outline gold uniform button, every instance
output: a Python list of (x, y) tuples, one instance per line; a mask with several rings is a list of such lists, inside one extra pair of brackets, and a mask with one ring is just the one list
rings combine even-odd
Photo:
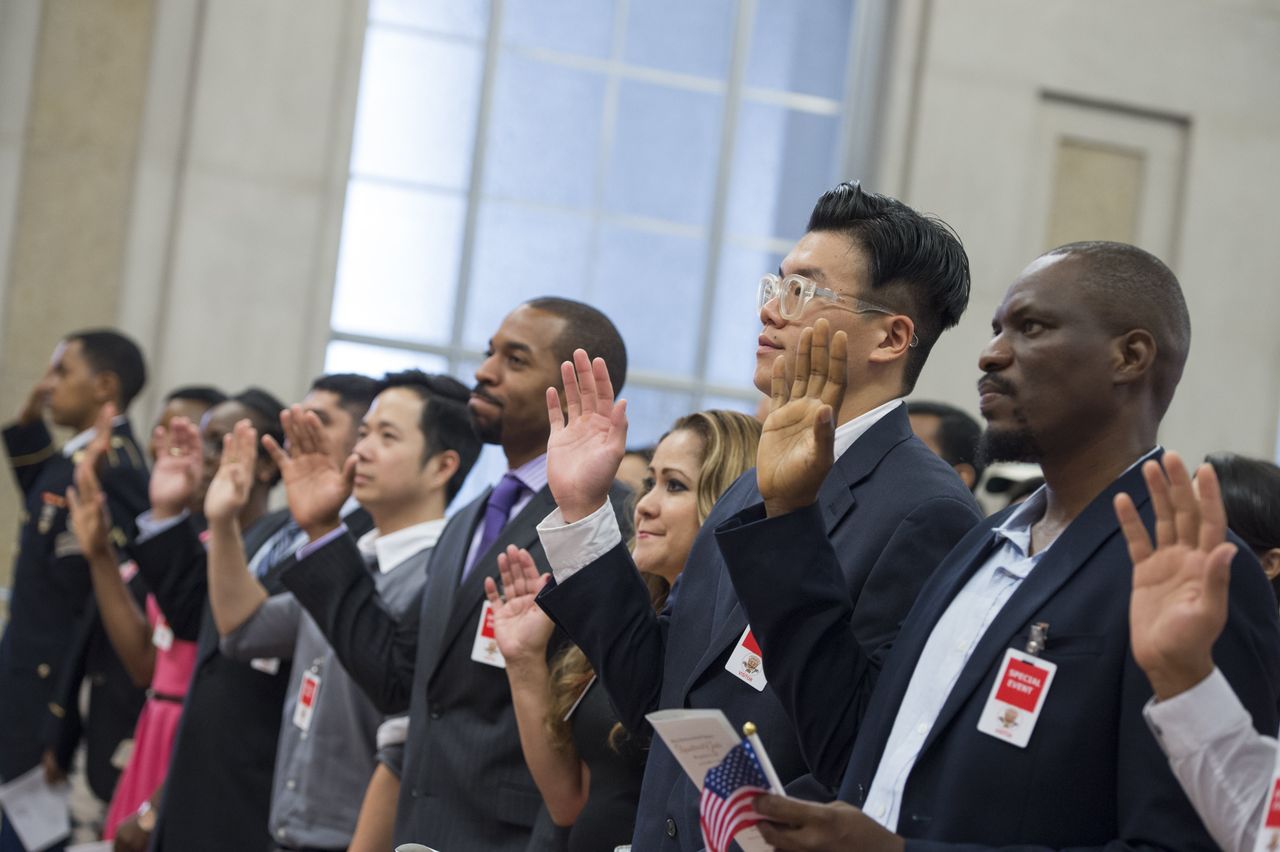
[(40, 663), (36, 668), (36, 672), (39, 678), (43, 679), (47, 679), (51, 673), (51, 666), (46, 663)]

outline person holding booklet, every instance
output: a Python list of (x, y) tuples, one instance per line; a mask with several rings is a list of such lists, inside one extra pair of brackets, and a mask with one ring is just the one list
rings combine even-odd
[[(540, 575), (527, 551), (511, 547), (499, 557), (502, 589), (491, 578), (486, 580), (486, 592), (494, 610), (496, 640), (505, 660), (524, 757), (555, 823), (571, 827), (568, 852), (592, 852), (628, 843), (632, 835), (649, 737), (625, 729), (583, 651), (572, 644), (547, 661), (547, 647), (556, 626), (533, 601), (548, 575)], [(655, 448), (634, 513), (635, 538), (630, 549), (640, 577), (648, 587), (655, 610), (662, 610), (669, 590), (683, 568), (694, 538), (719, 496), (754, 462), (761, 424), (743, 413), (713, 410), (690, 414), (677, 420)]]

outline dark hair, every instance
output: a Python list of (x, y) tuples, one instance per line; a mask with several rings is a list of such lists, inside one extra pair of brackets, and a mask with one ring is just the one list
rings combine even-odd
[(393, 388), (404, 388), (414, 391), (424, 402), (420, 423), (425, 445), (422, 460), (423, 465), (433, 456), (445, 450), (453, 450), (459, 455), (460, 465), (446, 485), (446, 499), (451, 500), (458, 493), (479, 455), (482, 443), (473, 430), (467, 406), (470, 395), (470, 389), (452, 377), (411, 369), (387, 374), (378, 384), (378, 393)]
[(1162, 417), (1171, 402), (1189, 351), (1191, 335), (1190, 317), (1178, 279), (1159, 258), (1133, 245), (1106, 241), (1088, 241), (1067, 244), (1048, 251), (1045, 256), (1070, 255), (1080, 259), (1083, 267), (1077, 281), (1095, 307), (1097, 317), (1115, 335), (1139, 328), (1147, 330), (1155, 338), (1157, 352), (1154, 376), (1154, 389), (1158, 415)]
[(969, 464), (975, 471), (974, 488), (980, 480), (985, 466), (977, 451), (982, 432), (980, 424), (963, 410), (945, 403), (930, 401), (913, 401), (908, 403), (908, 415), (936, 416), (939, 422), (937, 436), (942, 458), (950, 465)]
[(125, 411), (145, 385), (147, 377), (145, 363), (141, 350), (132, 340), (119, 332), (111, 329), (90, 329), (76, 332), (65, 337), (66, 342), (79, 341), (86, 361), (93, 372), (109, 372), (115, 374), (119, 383), (120, 404), (121, 414)]
[[(265, 435), (269, 435), (279, 444), (283, 446), (285, 439), (279, 416), (285, 407), (278, 399), (268, 392), (260, 388), (250, 387), (230, 397), (230, 401), (241, 404), (249, 410), (249, 418), (260, 439)], [(273, 486), (280, 480), (281, 474), (277, 468), (269, 484)]]
[(808, 232), (842, 232), (866, 253), (870, 274), (870, 287), (876, 299), (912, 318), (919, 343), (908, 352), (903, 378), (904, 392), (911, 392), (932, 348), (943, 331), (956, 325), (967, 306), (970, 292), (969, 260), (957, 234), (941, 219), (919, 213), (896, 199), (863, 190), (857, 181), (842, 183), (822, 196), (814, 206), (807, 227)]
[(379, 381), (367, 376), (352, 373), (324, 374), (313, 381), (310, 390), (334, 393), (339, 399), (339, 405), (350, 414), (354, 423), (358, 424), (367, 412), (373, 400), (382, 388)]
[(625, 382), (627, 370), (627, 354), (624, 342), (617, 328), (605, 314), (592, 306), (574, 300), (551, 296), (532, 299), (525, 303), (529, 307), (550, 313), (567, 321), (564, 330), (551, 345), (552, 351), (557, 360), (561, 362), (571, 360), (575, 349), (584, 349), (592, 358), (602, 357), (605, 361), (615, 394), (620, 392)]
[(227, 400), (227, 395), (220, 390), (211, 386), (192, 385), (179, 387), (172, 390), (165, 395), (164, 402), (169, 402), (178, 399), (196, 402), (204, 404), (207, 408), (211, 408)]
[(1204, 460), (1212, 466), (1219, 479), (1229, 527), (1257, 554), (1280, 547), (1280, 467), (1272, 463), (1227, 452), (1209, 454)]

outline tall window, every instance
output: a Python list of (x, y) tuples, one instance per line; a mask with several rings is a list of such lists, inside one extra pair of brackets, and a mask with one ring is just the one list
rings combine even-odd
[(758, 395), (751, 382), (759, 324), (754, 302), (760, 274), (774, 270), (802, 230), (816, 196), (844, 177), (849, 80), (855, 19), (851, 0), (371, 0), (326, 368), (375, 374), (408, 366), (453, 373), (469, 383), (489, 337), (507, 311), (525, 298), (556, 294), (586, 301), (604, 310), (623, 332), (632, 366), (626, 387), (634, 446), (655, 440), (678, 415), (709, 406), (754, 410)]

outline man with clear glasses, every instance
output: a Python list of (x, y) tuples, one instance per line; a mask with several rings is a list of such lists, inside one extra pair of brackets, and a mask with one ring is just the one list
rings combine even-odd
[[(958, 321), (970, 294), (967, 256), (948, 227), (893, 200), (846, 182), (819, 198), (803, 236), (774, 275), (765, 276), (759, 289), (761, 327), (754, 384), (767, 394), (776, 381), (806, 380), (812, 363), (826, 369), (826, 342), (846, 353), (845, 368), (829, 382), (837, 462), (819, 489), (827, 533), (840, 560), (853, 610), (852, 625), (869, 653), (881, 656), (934, 566), (981, 516), (971, 494), (952, 470), (913, 435), (902, 398), (910, 392), (938, 335)], [(587, 653), (628, 730), (643, 731), (645, 713), (662, 708), (721, 708), (735, 725), (754, 722), (782, 779), (797, 794), (830, 800), (834, 792), (808, 777), (816, 755), (805, 754), (781, 703), (769, 685), (769, 648), (757, 655), (746, 618), (711, 532), (717, 525), (760, 500), (756, 470), (746, 474), (726, 492), (706, 520), (664, 613), (656, 617), (606, 505), (608, 489), (625, 441), (589, 440), (611, 422), (593, 407), (554, 433), (548, 445), (548, 478), (558, 509), (538, 527), (556, 582), (543, 591), (538, 602)], [(697, 791), (665, 747), (656, 741), (647, 763), (634, 840), (636, 850), (701, 850)], [(763, 674), (740, 672), (747, 657), (763, 659)], [(585, 438), (592, 452), (557, 451)], [(613, 393), (585, 395), (609, 409)], [(578, 380), (593, 385), (594, 379), (578, 364)], [(796, 565), (795, 582), (805, 583), (804, 566)]]

